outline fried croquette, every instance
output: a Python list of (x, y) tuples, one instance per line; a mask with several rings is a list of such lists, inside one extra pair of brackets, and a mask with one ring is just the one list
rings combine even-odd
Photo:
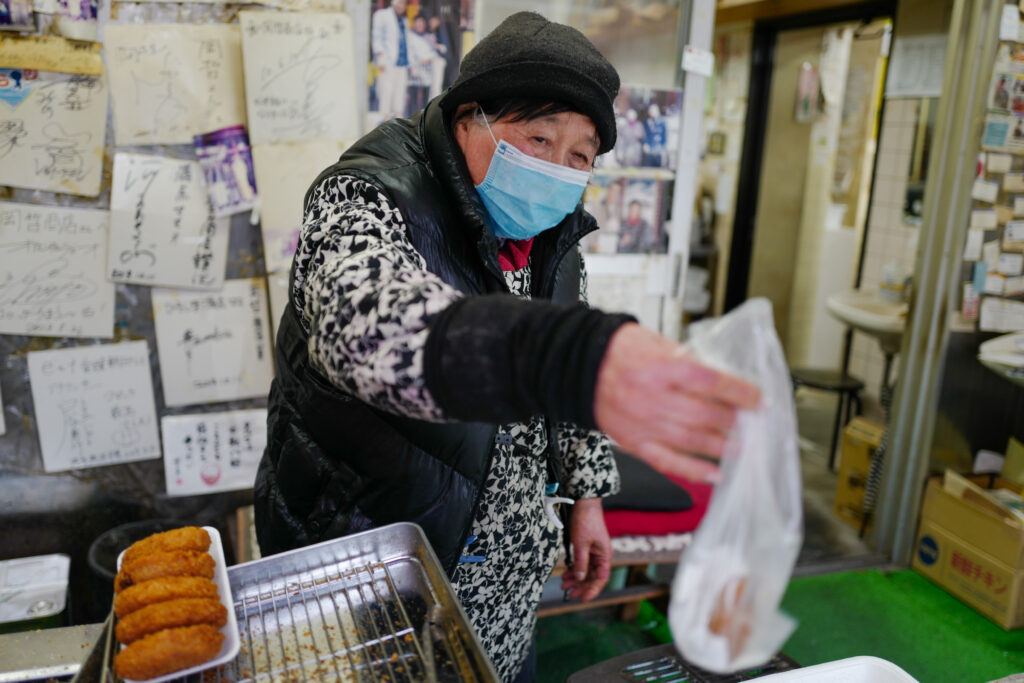
[(115, 596), (113, 604), (116, 616), (122, 618), (148, 605), (185, 598), (218, 598), (218, 589), (214, 582), (206, 578), (186, 576), (173, 576), (154, 579), (128, 587)]
[(129, 644), (147, 635), (164, 629), (204, 624), (209, 624), (218, 628), (223, 627), (227, 619), (227, 610), (218, 599), (198, 598), (185, 598), (153, 604), (138, 610), (118, 621), (115, 634), (120, 643)]
[(221, 648), (225, 636), (216, 628), (207, 624), (166, 629), (146, 636), (128, 645), (115, 657), (114, 666), (116, 673), (124, 679), (145, 680), (191, 667), (210, 660), (217, 655)]
[(146, 554), (129, 563), (122, 561), (121, 569), (115, 579), (115, 591), (119, 593), (128, 587), (158, 578), (170, 576), (196, 576), (212, 579), (214, 575), (214, 560), (208, 552), (180, 550), (178, 551), (162, 551)]
[(209, 534), (204, 528), (193, 526), (187, 526), (151, 535), (138, 541), (130, 546), (125, 552), (122, 559), (122, 564), (128, 564), (147, 554), (155, 552), (165, 552), (179, 550), (188, 550), (202, 552), (208, 551), (211, 541)]

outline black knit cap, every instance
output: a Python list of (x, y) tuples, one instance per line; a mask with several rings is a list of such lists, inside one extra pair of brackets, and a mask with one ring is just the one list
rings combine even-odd
[(469, 51), (462, 61), (459, 76), (440, 99), (440, 106), (447, 113), (453, 112), (461, 104), (495, 98), (524, 97), (566, 103), (589, 117), (595, 125), (600, 139), (599, 153), (608, 152), (617, 141), (613, 102), (621, 83), (615, 69), (583, 34), (574, 28), (549, 21), (538, 13), (520, 12), (510, 16)]

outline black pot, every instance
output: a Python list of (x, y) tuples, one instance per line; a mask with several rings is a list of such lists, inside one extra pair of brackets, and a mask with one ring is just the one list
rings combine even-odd
[(127, 523), (108, 530), (95, 539), (89, 547), (87, 558), (91, 581), (93, 585), (94, 613), (105, 614), (110, 611), (113, 597), (113, 584), (117, 571), (117, 559), (121, 552), (135, 542), (152, 534), (188, 525), (190, 524), (179, 520), (161, 519), (151, 519)]

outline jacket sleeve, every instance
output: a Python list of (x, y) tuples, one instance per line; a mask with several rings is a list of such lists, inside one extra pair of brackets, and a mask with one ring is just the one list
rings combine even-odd
[(368, 182), (342, 176), (324, 180), (310, 198), (296, 256), (292, 301), (308, 333), (310, 362), (335, 384), (373, 406), (397, 414), (432, 421), (451, 419), (502, 424), (540, 415), (592, 427), (594, 390), (599, 366), (612, 333), (631, 316), (604, 313), (581, 306), (564, 306), (499, 294), (466, 297), (426, 269), (426, 263), (407, 238), (405, 221), (390, 200)]
[[(600, 431), (583, 428), (575, 424), (563, 422), (558, 425), (559, 447), (563, 457), (564, 468), (568, 481), (566, 482), (567, 494), (575, 499), (611, 496), (619, 491), (621, 482), (612, 451), (609, 438)], [(588, 300), (587, 283), (587, 276), (583, 254), (580, 252), (580, 298), (585, 304)]]
[(423, 351), (431, 319), (462, 296), (427, 269), (422, 257), (407, 240), (405, 222), (390, 200), (371, 184), (353, 177), (338, 176), (325, 179), (314, 191), (307, 206), (295, 260), (292, 302), (309, 337), (309, 361), (333, 384), (381, 410), (426, 420), (441, 421), (446, 417), (424, 384)]

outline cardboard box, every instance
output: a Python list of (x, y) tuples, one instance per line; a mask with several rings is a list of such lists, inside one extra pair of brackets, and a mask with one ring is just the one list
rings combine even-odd
[(872, 421), (862, 417), (854, 417), (844, 429), (839, 468), (864, 473), (868, 473), (874, 453), (880, 444), (885, 428), (884, 424)]
[(941, 479), (933, 479), (927, 486), (912, 567), (1006, 629), (1024, 627), (1024, 523), (1012, 513), (994, 504), (978, 493), (977, 487), (959, 485), (946, 488)]
[[(863, 502), (871, 461), (881, 441), (885, 425), (856, 416), (844, 429), (834, 507), (834, 513), (841, 519), (854, 527), (859, 531), (864, 520)], [(866, 529), (871, 529), (869, 523)]]

